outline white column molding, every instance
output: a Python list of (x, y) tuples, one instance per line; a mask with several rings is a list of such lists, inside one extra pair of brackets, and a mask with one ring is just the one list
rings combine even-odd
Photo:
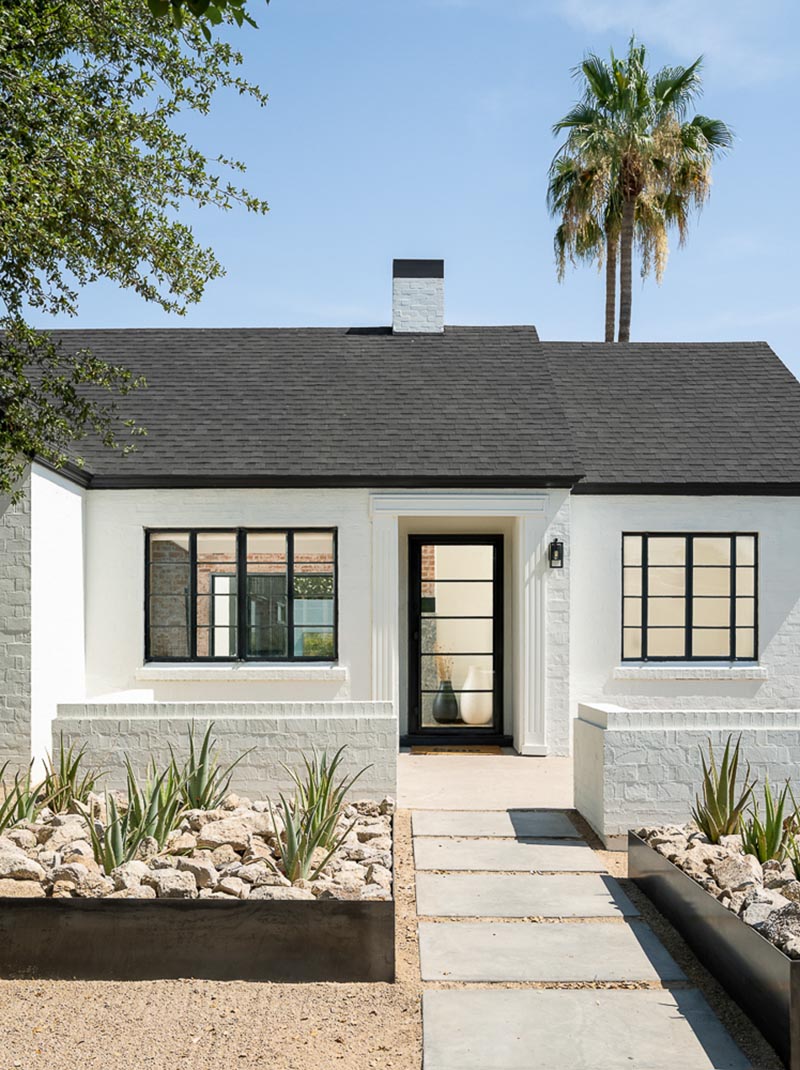
[(399, 705), (399, 570), (397, 516), (387, 512), (372, 516), (372, 696), (374, 701), (392, 701), (397, 716)]
[(481, 492), (459, 491), (425, 492), (409, 491), (392, 493), (375, 493), (370, 496), (370, 510), (373, 517), (385, 514), (400, 516), (500, 516), (509, 517), (527, 515), (543, 516), (546, 512), (548, 500), (547, 493), (532, 494), (528, 492)]
[(516, 657), (514, 719), (515, 748), (523, 755), (547, 755), (545, 704), (545, 652), (546, 632), (544, 614), (544, 574), (546, 563), (543, 559), (541, 519), (521, 515), (516, 524), (516, 560), (518, 581), (516, 619)]

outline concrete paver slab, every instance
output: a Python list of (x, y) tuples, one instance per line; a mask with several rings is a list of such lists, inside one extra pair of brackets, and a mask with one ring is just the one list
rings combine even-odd
[(490, 810), (503, 810), (509, 807), (550, 807), (567, 810), (573, 806), (573, 786), (572, 759), (564, 757), (532, 757), (513, 754), (492, 755), (470, 754), (454, 754), (416, 755), (401, 753), (398, 757), (398, 807), (412, 809), (465, 810), (478, 808)]
[(416, 811), (413, 815), (413, 832), (415, 836), (458, 837), (567, 838), (580, 838), (580, 834), (566, 815), (557, 811), (539, 811), (512, 809), (504, 811)]
[(473, 922), (419, 922), (420, 967), (423, 981), (507, 982), (630, 981), (685, 981), (685, 975), (650, 929), (641, 922), (622, 924), (606, 922), (525, 924)]
[(582, 841), (473, 839), (414, 837), (414, 856), (417, 870), (503, 871), (529, 872), (534, 871), (554, 871), (605, 872), (605, 867), (596, 853)]
[(618, 1070), (622, 1067), (645, 1070), (750, 1070), (750, 1065), (697, 990), (669, 991), (549, 990), (470, 990), (432, 990), (423, 994), (424, 1070)]
[(421, 872), (416, 877), (417, 914), (421, 916), (440, 917), (582, 917), (635, 916), (639, 912), (612, 877), (592, 874), (565, 874), (537, 875), (518, 873), (444, 873)]

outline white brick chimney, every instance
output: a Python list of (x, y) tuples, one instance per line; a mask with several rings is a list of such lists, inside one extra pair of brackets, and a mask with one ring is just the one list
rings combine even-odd
[(444, 329), (444, 260), (420, 260), (394, 259), (393, 263), (392, 326), (393, 333), (442, 333)]

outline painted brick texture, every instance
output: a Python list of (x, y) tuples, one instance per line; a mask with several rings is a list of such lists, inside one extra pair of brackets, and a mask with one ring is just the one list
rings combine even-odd
[(26, 767), (30, 760), (31, 750), (30, 716), (31, 704), (31, 539), (30, 474), (25, 479), (24, 498), (16, 505), (0, 501), (0, 766), (9, 759), (13, 767)]
[(401, 278), (393, 278), (393, 331), (399, 333), (415, 332), (442, 333), (444, 329), (444, 280), (433, 278)]
[(166, 703), (94, 704), (60, 704), (55, 729), (63, 732), (66, 743), (86, 744), (91, 763), (109, 770), (108, 787), (124, 787), (124, 757), (127, 753), (139, 775), (144, 773), (151, 756), (160, 764), (169, 760), (170, 744), (178, 755), (186, 754), (188, 734), (193, 722), (198, 739), (211, 721), (223, 765), (233, 760), (244, 751), (254, 748), (236, 768), (232, 787), (239, 793), (255, 798), (292, 788), (281, 762), (292, 768), (301, 768), (303, 755), (311, 756), (313, 749), (333, 754), (341, 745), (347, 745), (345, 769), (349, 774), (369, 765), (351, 793), (356, 798), (396, 795), (397, 722), (390, 702), (228, 703), (178, 702)]
[(789, 778), (796, 781), (800, 764), (800, 710), (629, 710), (584, 706), (575, 727), (575, 805), (607, 843), (613, 844), (630, 829), (649, 824), (680, 823), (688, 821), (702, 775), (699, 749), (706, 749), (709, 738), (719, 754), (729, 735), (741, 736), (743, 758), (751, 764), (752, 772), (762, 785), (766, 777), (777, 785)]

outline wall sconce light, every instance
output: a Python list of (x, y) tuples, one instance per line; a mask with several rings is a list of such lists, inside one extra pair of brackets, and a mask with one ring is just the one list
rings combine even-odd
[(548, 551), (549, 568), (560, 569), (564, 567), (564, 545), (562, 541), (558, 540), (554, 540), (549, 544)]

